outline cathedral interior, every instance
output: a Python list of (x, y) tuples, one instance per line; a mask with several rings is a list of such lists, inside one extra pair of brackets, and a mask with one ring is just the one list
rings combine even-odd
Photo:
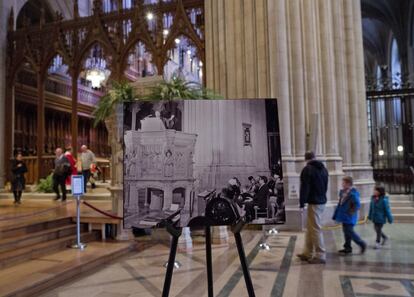
[[(5, 0), (0, 2), (0, 296), (91, 296), (95, 297), (169, 296), (328, 296), (361, 297), (414, 296), (414, 79), (414, 0)], [(348, 203), (348, 197), (354, 197), (348, 213), (353, 223), (338, 220), (338, 211)], [(76, 196), (70, 176), (84, 176), (83, 196)], [(308, 178), (325, 170), (327, 183)], [(374, 213), (386, 211), (384, 220), (378, 221)], [(190, 225), (194, 213), (204, 218)], [(305, 171), (314, 164), (314, 172)]]

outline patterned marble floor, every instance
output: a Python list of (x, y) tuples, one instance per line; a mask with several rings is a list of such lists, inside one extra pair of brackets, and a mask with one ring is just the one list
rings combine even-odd
[[(386, 225), (385, 232), (391, 236), (391, 242), (381, 250), (373, 250), (374, 233), (370, 224), (357, 227), (357, 231), (371, 244), (365, 255), (340, 256), (335, 252), (342, 247), (342, 235), (340, 229), (328, 230), (324, 232), (328, 251), (328, 263), (324, 265), (315, 265), (303, 264), (295, 258), (295, 254), (300, 252), (304, 238), (303, 233), (294, 233), (282, 232), (278, 235), (266, 237), (266, 241), (272, 248), (268, 251), (259, 250), (257, 247), (264, 233), (247, 230), (243, 232), (245, 248), (257, 297), (299, 296), (316, 297), (354, 296), (361, 297), (381, 297), (414, 296), (414, 226), (407, 224)], [(168, 256), (168, 243), (154, 235), (152, 239), (140, 239), (146, 241), (140, 251), (126, 256), (88, 276), (81, 276), (72, 282), (47, 293), (41, 297), (61, 297), (80, 296), (103, 297), (150, 297), (161, 296), (165, 270), (163, 266)], [(179, 251), (177, 258), (183, 267), (175, 271), (170, 296), (190, 297), (207, 297), (204, 245), (195, 243), (191, 251)], [(214, 289), (215, 297), (243, 297), (247, 295), (236, 249), (234, 242), (231, 239), (228, 245), (213, 245)]]

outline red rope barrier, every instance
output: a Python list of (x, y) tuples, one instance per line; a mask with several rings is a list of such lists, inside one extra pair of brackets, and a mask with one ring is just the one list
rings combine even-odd
[(83, 200), (82, 202), (87, 206), (96, 211), (97, 211), (97, 212), (114, 219), (118, 219), (122, 220), (123, 218), (109, 213), (101, 210), (97, 208), (89, 203)]

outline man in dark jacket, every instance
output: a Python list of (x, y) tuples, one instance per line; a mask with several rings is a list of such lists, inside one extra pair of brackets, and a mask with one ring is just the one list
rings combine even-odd
[(257, 192), (254, 198), (255, 205), (259, 207), (260, 210), (266, 210), (267, 208), (269, 196), (270, 192), (269, 193), (269, 188), (267, 185), (267, 177), (265, 176), (260, 176), (259, 179), (259, 187)]
[(301, 260), (306, 261), (312, 264), (326, 264), (326, 258), (323, 236), (321, 228), (321, 220), (327, 199), (326, 194), (328, 186), (328, 171), (322, 162), (316, 160), (314, 152), (307, 152), (305, 155), (305, 160), (307, 164), (302, 171), (300, 178), (301, 183), (300, 190), (300, 207), (302, 211), (307, 203), (307, 228), (305, 238), (305, 246), (302, 254), (297, 255)]
[(62, 194), (62, 201), (66, 201), (66, 187), (65, 182), (68, 175), (71, 169), (69, 160), (67, 158), (63, 153), (63, 151), (61, 148), (57, 148), (55, 152), (56, 157), (54, 163), (55, 167), (53, 173), (53, 190), (55, 191), (56, 195), (55, 201), (60, 199), (59, 187), (61, 188)]

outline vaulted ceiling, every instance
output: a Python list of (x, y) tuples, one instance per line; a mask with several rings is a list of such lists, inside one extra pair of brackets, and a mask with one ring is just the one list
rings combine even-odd
[(368, 71), (375, 69), (375, 64), (380, 65), (386, 65), (390, 63), (390, 59), (391, 43), (394, 38), (397, 42), (400, 56), (404, 69), (404, 65), (408, 64), (408, 58), (412, 53), (413, 16), (414, 6), (414, 0), (362, 0), (361, 3), (363, 23), (363, 32), (365, 56), (365, 63)]
[[(32, 23), (38, 23), (40, 19), (40, 13), (42, 6), (45, 11), (46, 22), (51, 21), (56, 14), (56, 12), (60, 13), (64, 19), (69, 19), (73, 18), (73, 0), (29, 0), (27, 1), (17, 1), (15, 6), (21, 6), (14, 9), (18, 11), (17, 22), (17, 27), (20, 27), (23, 18), (28, 16)], [(78, 1), (79, 7), (79, 15), (84, 16), (89, 15), (91, 4), (91, 0), (82, 0)]]

